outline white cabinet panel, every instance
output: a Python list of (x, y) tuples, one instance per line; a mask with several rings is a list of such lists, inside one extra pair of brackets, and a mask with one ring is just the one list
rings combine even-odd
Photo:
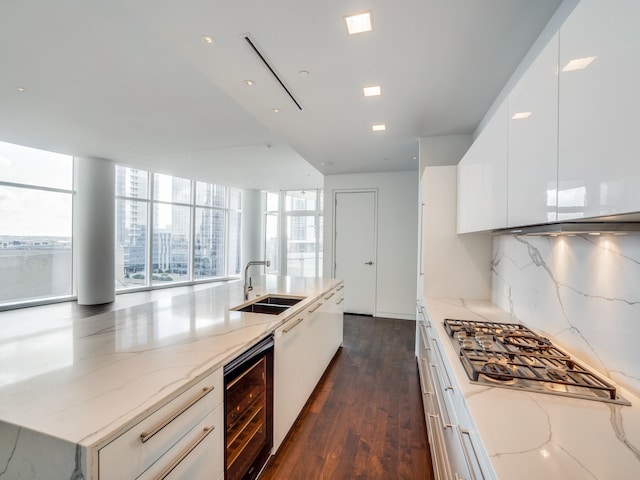
[(508, 163), (508, 227), (536, 224), (556, 221), (556, 202), (558, 155), (558, 34), (556, 34), (542, 51), (509, 95)]
[(640, 162), (637, 157), (640, 146), (640, 96), (637, 89), (640, 84), (640, 43), (638, 35), (640, 20), (640, 2), (624, 0), (603, 1), (599, 0), (582, 0), (560, 29), (559, 138), (559, 179), (558, 208), (559, 220), (640, 211)]
[(488, 230), (506, 227), (507, 200), (507, 107), (506, 102), (500, 107), (465, 155), (458, 165), (458, 206), (457, 233), (464, 233)]

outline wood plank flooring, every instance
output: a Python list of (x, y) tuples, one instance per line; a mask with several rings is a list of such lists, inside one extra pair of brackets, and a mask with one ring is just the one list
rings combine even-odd
[(314, 480), (381, 479), (433, 480), (433, 476), (414, 351), (415, 323), (410, 321), (344, 314), (344, 346), (337, 354), (276, 455), (272, 458), (258, 479)]

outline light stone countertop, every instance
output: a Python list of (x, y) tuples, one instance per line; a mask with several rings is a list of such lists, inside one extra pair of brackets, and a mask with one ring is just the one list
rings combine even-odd
[(157, 300), (82, 318), (37, 318), (17, 312), (18, 321), (12, 321), (10, 312), (1, 313), (2, 331), (0, 342), (0, 424), (10, 425), (86, 447), (97, 447), (136, 422), (169, 398), (176, 395), (207, 374), (220, 367), (269, 334), (320, 295), (341, 282), (334, 279), (279, 277), (267, 275), (255, 278), (251, 299), (266, 293), (274, 293), (308, 297), (278, 316), (228, 311), (243, 302), (243, 290), (241, 281), (217, 284), (209, 288), (195, 289), (186, 294), (162, 297)]
[[(469, 381), (443, 325), (444, 318), (522, 323), (489, 301), (442, 298), (425, 298), (426, 306), (459, 388), (462, 392), (479, 436), (489, 457), (498, 480), (528, 480), (551, 479), (574, 480), (608, 480), (638, 477), (640, 470), (640, 399), (618, 386), (619, 393), (631, 402), (633, 406), (625, 406), (540, 393), (533, 393), (474, 384)], [(572, 353), (568, 352), (578, 361), (588, 366)]]

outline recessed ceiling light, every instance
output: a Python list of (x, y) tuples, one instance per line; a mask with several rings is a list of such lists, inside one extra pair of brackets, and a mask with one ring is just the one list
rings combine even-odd
[(363, 87), (363, 93), (365, 97), (373, 96), (377, 96), (381, 95), (381, 87), (378, 85), (373, 86)]
[(321, 166), (332, 166), (334, 163), (330, 161), (323, 161), (322, 163), (321, 161)]
[(25, 88), (23, 87), (17, 87), (17, 91), (21, 93), (25, 91)]
[(310, 73), (309, 71), (305, 70), (301, 70), (300, 72), (299, 70), (299, 75), (303, 78), (309, 77)]
[(371, 12), (366, 12), (364, 13), (356, 14), (344, 17), (345, 19), (349, 35), (371, 31), (372, 29), (372, 19)]
[(248, 79), (243, 82), (248, 86), (253, 86), (255, 82), (252, 80)]
[(382, 131), (386, 130), (386, 125), (384, 124), (376, 124), (372, 125), (372, 130), (375, 131)]
[(533, 112), (518, 112), (520, 113), (515, 113), (512, 117), (512, 119), (516, 120), (519, 119), (524, 119), (528, 118), (531, 114)]
[(275, 113), (280, 113), (280, 109), (276, 108), (273, 108), (272, 112), (273, 111)]
[(566, 72), (587, 68), (597, 57), (593, 56), (594, 57), (589, 57), (574, 59), (568, 62), (566, 66), (561, 71)]
[(413, 160), (417, 160), (417, 156), (413, 156), (412, 158)]
[(212, 37), (207, 35), (203, 35), (201, 38), (201, 41), (206, 45), (211, 45), (215, 42), (213, 38)]

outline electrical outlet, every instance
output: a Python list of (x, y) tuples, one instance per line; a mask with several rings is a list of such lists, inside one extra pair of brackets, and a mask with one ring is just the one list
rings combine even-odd
[(511, 294), (511, 287), (508, 285), (504, 285), (503, 288), (503, 293), (505, 297), (509, 298)]

